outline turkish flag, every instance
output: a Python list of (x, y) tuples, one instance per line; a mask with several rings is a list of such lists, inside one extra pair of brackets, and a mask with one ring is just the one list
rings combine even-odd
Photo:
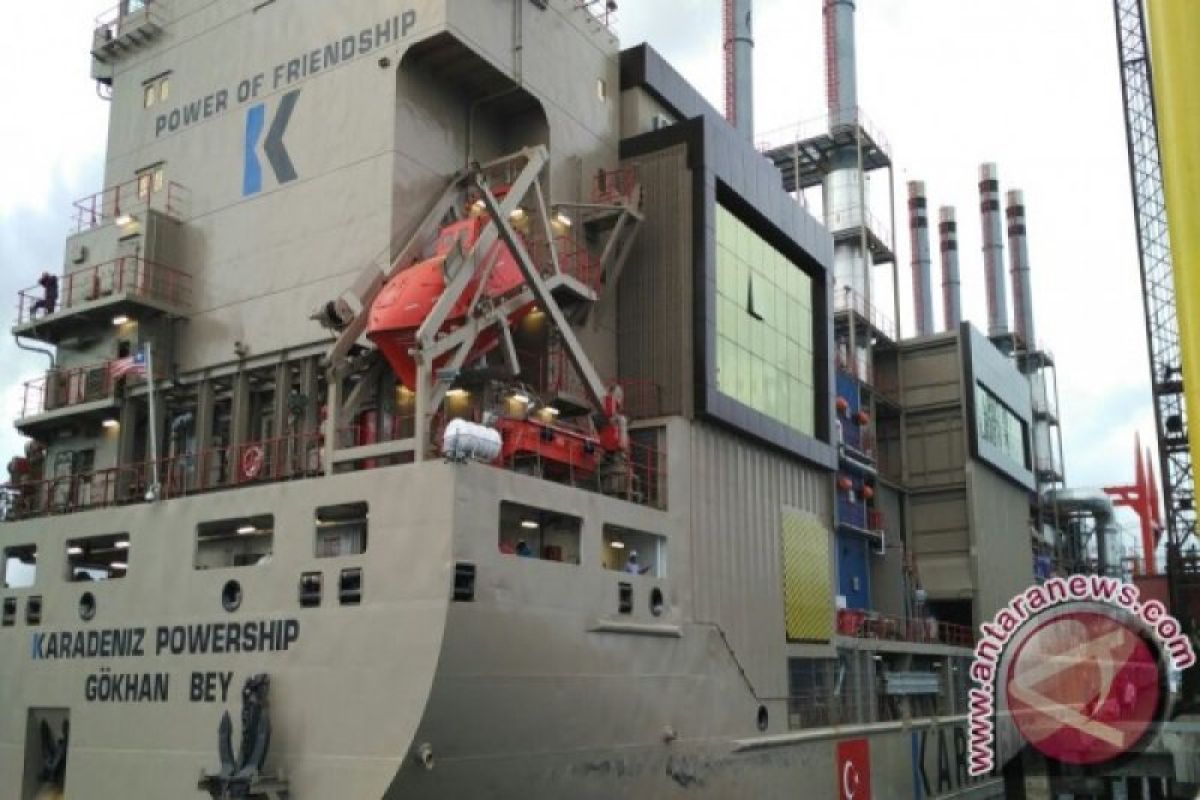
[(836, 752), (838, 795), (841, 800), (870, 800), (871, 796), (870, 764), (869, 743), (867, 739), (838, 741)]

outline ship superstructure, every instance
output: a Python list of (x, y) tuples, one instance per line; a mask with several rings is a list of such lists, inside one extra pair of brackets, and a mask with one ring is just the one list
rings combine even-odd
[[(62, 264), (22, 297), (14, 334), (55, 346), (54, 367), (28, 386), (18, 428), (32, 440), (7, 489), (0, 654), (0, 782), (24, 799), (57, 789), (72, 797), (389, 797), (837, 796), (850, 763), (877, 797), (994, 796), (997, 782), (966, 780), (964, 719), (971, 626), (1033, 578), (1028, 534), (1035, 465), (988, 425), (1029, 438), (1035, 413), (1020, 365), (966, 323), (906, 341), (871, 301), (872, 264), (895, 264), (891, 234), (868, 210), (863, 176), (892, 166), (885, 142), (866, 125), (853, 93), (853, 4), (828, 1), (829, 35), (846, 82), (833, 87), (828, 129), (763, 155), (648, 45), (621, 50), (609, 23), (615, 4), (568, 0), (368, 0), (352, 3), (127, 0), (96, 26), (92, 70), (113, 103), (103, 191), (79, 203)], [(795, 196), (820, 184), (831, 199), (820, 221)]]

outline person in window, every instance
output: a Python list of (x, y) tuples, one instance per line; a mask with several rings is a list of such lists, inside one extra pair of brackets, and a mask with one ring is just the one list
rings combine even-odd
[(624, 571), (631, 574), (636, 574), (640, 575), (645, 574), (649, 571), (650, 566), (642, 566), (639, 562), (638, 555), (636, 550), (631, 550), (626, 563)]
[(53, 314), (56, 308), (58, 299), (59, 283), (58, 277), (48, 272), (44, 272), (38, 282), (43, 290), (43, 297), (35, 302), (30, 310), (31, 318), (37, 315), (38, 310), (47, 315)]
[(534, 554), (527, 542), (523, 539), (518, 541), (516, 548), (516, 554), (519, 556), (533, 558)]

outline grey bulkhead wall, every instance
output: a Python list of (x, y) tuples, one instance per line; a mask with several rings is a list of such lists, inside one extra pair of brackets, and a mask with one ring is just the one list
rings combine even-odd
[[(395, 233), (406, 229), (434, 196), (395, 197), (394, 182), (432, 173), (398, 165), (416, 142), (455, 137), (436, 117), (398, 113), (396, 99), (401, 59), (408, 46), (448, 30), (484, 53), (498, 70), (513, 73), (512, 5), (495, 3), (495, 14), (480, 14), (477, 0), (411, 0), (402, 7), (389, 0), (357, 0), (353, 3), (273, 4), (259, 8), (181, 0), (173, 4), (163, 37), (142, 55), (123, 61), (115, 77), (106, 186), (131, 179), (139, 168), (163, 161), (169, 179), (187, 188), (181, 268), (193, 276), (193, 308), (181, 350), (184, 371), (231, 361), (234, 341), (245, 341), (256, 356), (324, 339), (324, 333), (308, 319), (309, 311), (346, 289), (362, 269), (390, 250)], [(540, 100), (549, 123), (553, 159), (551, 195), (580, 187), (580, 174), (615, 165), (617, 126), (615, 39), (590, 29), (565, 0), (555, 0), (547, 11), (524, 7), (523, 84)], [(299, 177), (281, 185), (264, 157), (262, 191), (244, 196), (245, 140), (248, 108), (263, 102), (269, 129), (285, 93), (300, 90), (283, 140)], [(416, 15), (405, 37), (278, 89), (273, 86), (274, 67), (351, 34), (388, 22), (408, 10)], [(158, 129), (159, 115), (222, 91), (227, 92), (227, 110), (174, 131)], [(143, 81), (169, 71), (172, 94), (164, 107), (141, 108)], [(240, 81), (264, 74), (260, 95), (238, 103)], [(606, 101), (597, 97), (597, 82), (603, 78), (610, 90)], [(432, 164), (447, 176), (463, 162)]]
[(902, 401), (907, 413), (907, 485), (911, 509), (908, 547), (915, 557), (919, 580), (931, 600), (967, 599), (971, 596), (973, 581), (970, 554), (970, 523), (966, 481), (967, 446), (965, 436), (965, 412), (962, 390), (962, 360), (959, 336), (952, 332), (902, 345), (900, 360), (904, 390)]
[[(530, 3), (491, 3), (496, 13), (482, 14), (475, 0), (456, 0), (447, 4), (448, 33), (407, 53), (400, 65), (397, 87), (393, 195), (395, 236), (402, 238), (445, 185), (446, 178), (471, 160), (483, 162), (528, 146), (547, 145), (551, 155), (548, 180), (543, 186), (548, 202), (588, 200), (596, 171), (615, 169), (619, 126), (617, 40), (584, 12), (565, 0), (552, 1), (545, 11)], [(603, 377), (617, 377), (615, 338), (616, 302), (599, 303), (587, 323), (576, 332)], [(434, 47), (453, 57), (458, 75), (451, 77), (433, 67), (423, 52)]]
[(1034, 582), (1033, 559), (1030, 537), (1030, 505), (1027, 491), (1003, 477), (990, 466), (980, 461), (971, 461), (967, 468), (969, 497), (972, 519), (972, 544), (976, 588), (975, 625), (989, 620), (998, 609)]

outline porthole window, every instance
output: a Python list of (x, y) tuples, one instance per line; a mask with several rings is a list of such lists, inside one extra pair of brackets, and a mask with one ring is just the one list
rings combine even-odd
[(79, 606), (79, 612), (80, 618), (84, 621), (90, 621), (95, 617), (96, 611), (96, 600), (94, 595), (90, 592), (84, 592), (80, 599)]
[(243, 599), (242, 590), (239, 582), (235, 580), (230, 580), (224, 585), (221, 595), (221, 600), (223, 608), (228, 612), (232, 613), (239, 609)]
[(655, 616), (661, 616), (665, 610), (665, 603), (663, 594), (660, 588), (654, 587), (650, 594), (650, 611)]

